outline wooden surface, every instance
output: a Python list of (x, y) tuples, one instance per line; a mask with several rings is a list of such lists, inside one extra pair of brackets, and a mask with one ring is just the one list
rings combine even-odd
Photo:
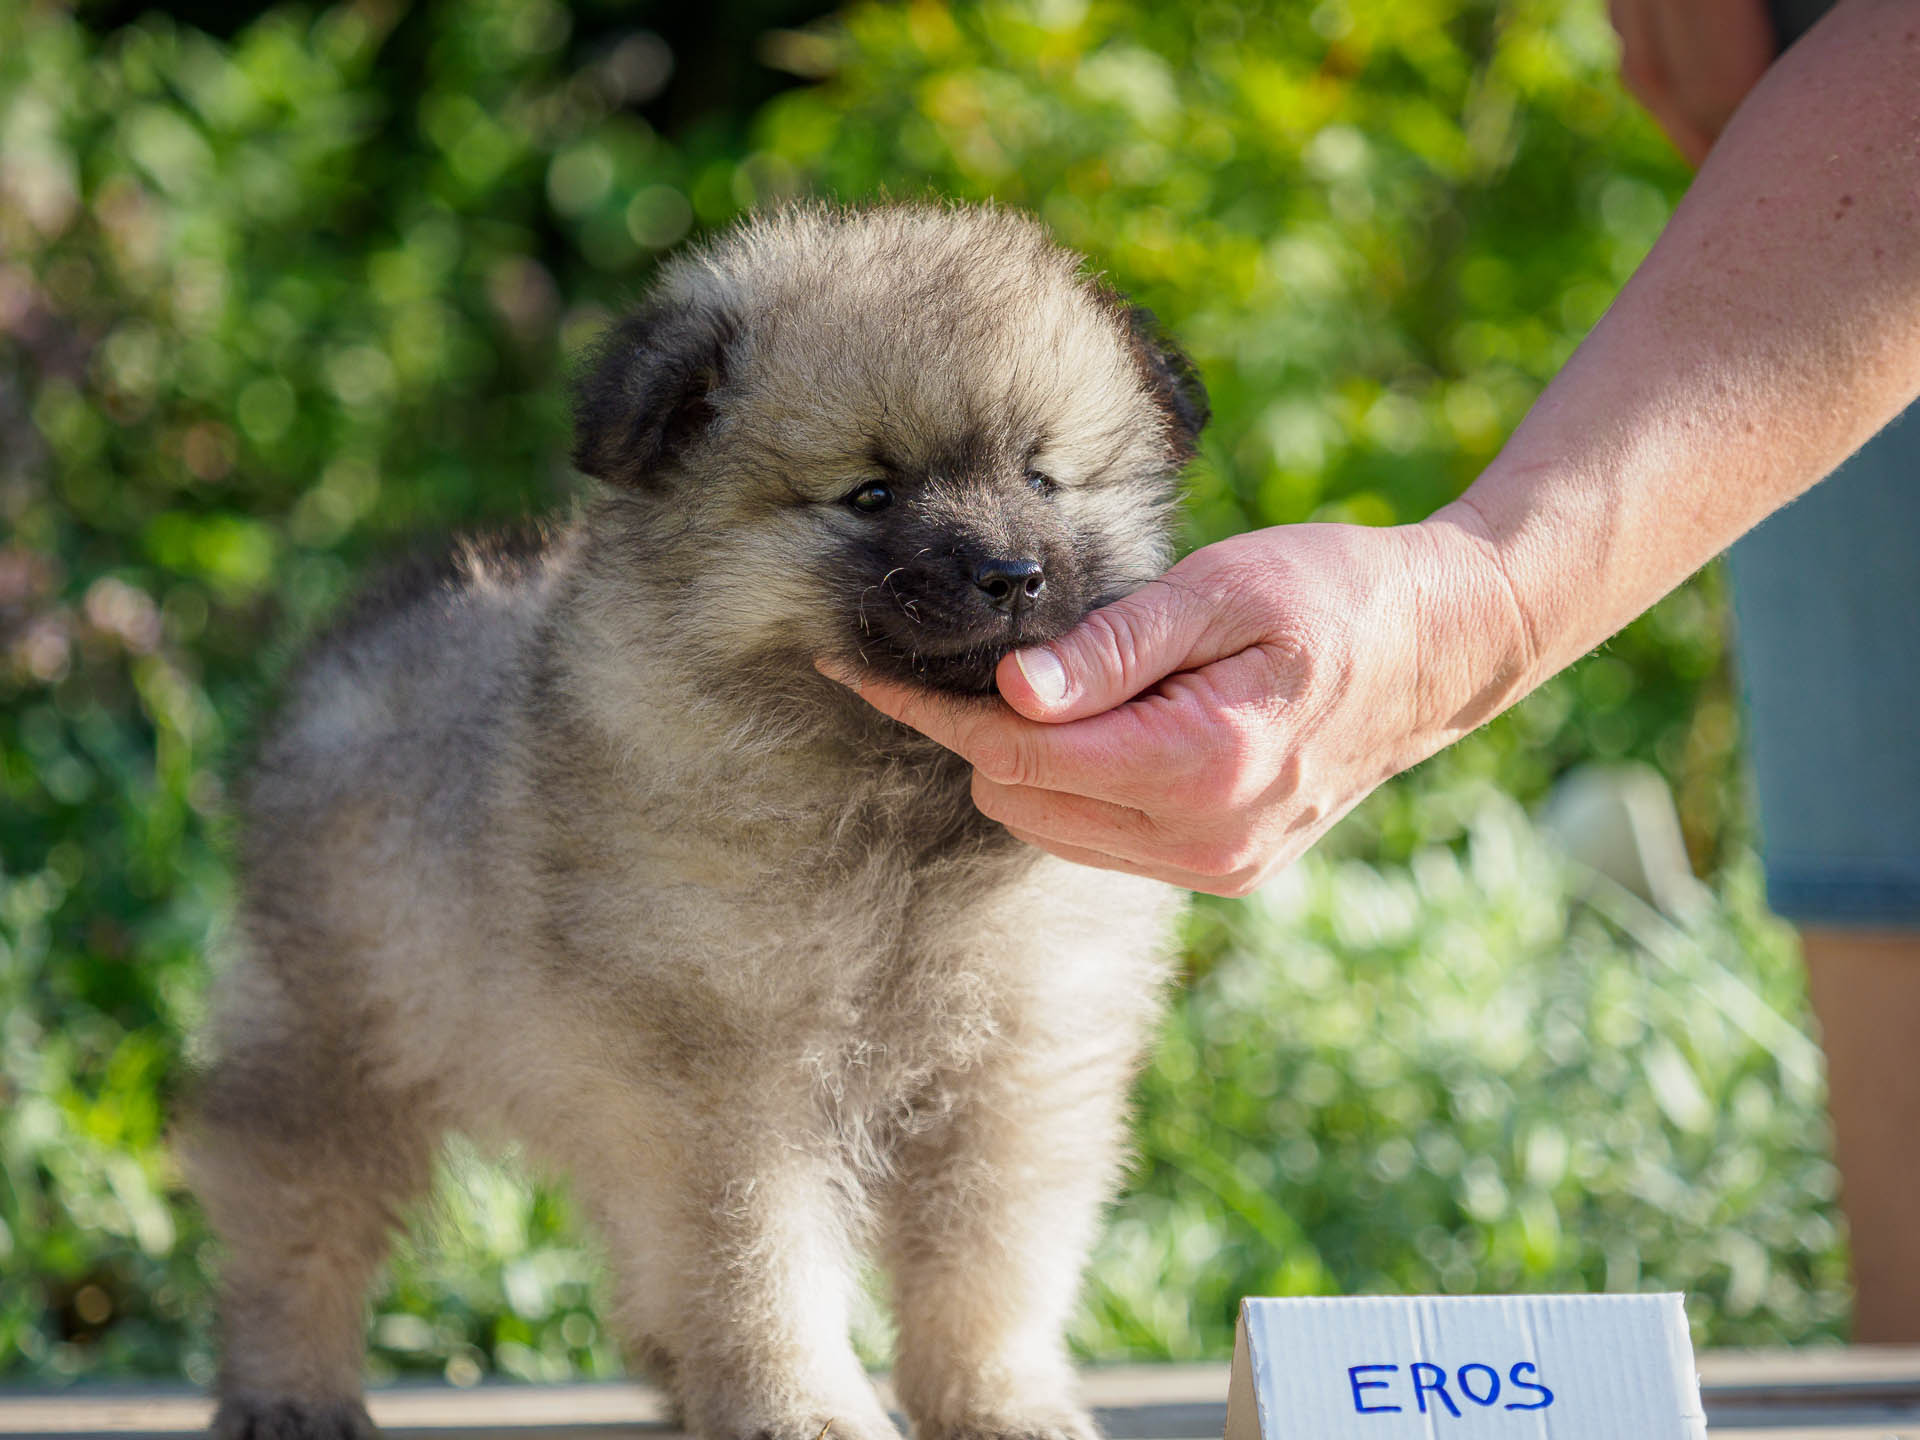
[[(1920, 1347), (1707, 1353), (1699, 1360), (1711, 1433), (1721, 1440), (1920, 1440)], [(468, 1389), (431, 1385), (395, 1386), (372, 1394), (369, 1408), (392, 1440), (627, 1440), (671, 1440), (673, 1432), (659, 1394), (642, 1386), (609, 1383), (548, 1386), (488, 1384)], [(52, 1391), (0, 1390), (0, 1437), (81, 1440), (112, 1436), (161, 1440), (201, 1432), (210, 1411), (205, 1399), (185, 1389), (101, 1387)], [(1223, 1431), (1228, 1372), (1224, 1366), (1148, 1366), (1088, 1370), (1085, 1394), (1113, 1440), (1209, 1440)]]

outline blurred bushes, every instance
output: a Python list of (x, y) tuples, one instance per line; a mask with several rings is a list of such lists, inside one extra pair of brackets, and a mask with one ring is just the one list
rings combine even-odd
[[(1055, 0), (855, 6), (833, 20), (760, 34), (754, 53), (801, 80), (748, 117), (658, 103), (676, 65), (699, 64), (617, 9), (510, 0), (272, 8), (221, 40), (156, 15), (95, 35), (57, 4), (0, 6), (0, 1373), (207, 1370), (207, 1240), (162, 1151), (168, 1077), (179, 1074), (227, 904), (223, 790), (278, 661), (374, 557), (419, 535), (565, 502), (563, 359), (671, 245), (790, 193), (954, 195), (1028, 205), (1160, 314), (1200, 361), (1218, 411), (1197, 476), (1193, 536), (1309, 518), (1412, 521), (1470, 481), (1657, 234), (1684, 176), (1618, 93), (1598, 6), (1434, 0), (1181, 8)], [(1146, 1085), (1140, 1182), (1105, 1248), (1079, 1335), (1092, 1354), (1217, 1354), (1241, 1290), (1662, 1285), (1692, 1290), (1704, 1339), (1799, 1339), (1833, 1330), (1842, 1302), (1815, 1073), (1792, 1033), (1801, 1005), (1787, 940), (1764, 920), (1744, 856), (1717, 580), (1706, 576), (1508, 717), (1374, 797), (1274, 898), (1195, 911), (1187, 991)], [(464, 1157), (429, 1244), (405, 1247), (374, 1332), (384, 1365), (549, 1376), (613, 1365), (566, 1200)], [(1528, 802), (1580, 758), (1651, 758), (1676, 780), (1695, 858), (1733, 878), (1688, 930), (1588, 905), (1498, 791)]]
[(1471, 783), (1436, 800), (1467, 815), (1465, 845), (1422, 847), (1403, 865), (1316, 854), (1245, 906), (1208, 905), (1195, 915), (1191, 943), (1201, 971), (1179, 1003), (1144, 1083), (1140, 1174), (1104, 1244), (1081, 1334), (1088, 1348), (1199, 1358), (1228, 1352), (1240, 1295), (1685, 1288), (1698, 1335), (1709, 1344), (1774, 1344), (1833, 1334), (1845, 1309), (1816, 1048), (1796, 1026), (1802, 980), (1786, 927), (1762, 917), (1750, 864), (1727, 876), (1727, 900), (1680, 928), (1606, 882), (1569, 872), (1505, 795)]

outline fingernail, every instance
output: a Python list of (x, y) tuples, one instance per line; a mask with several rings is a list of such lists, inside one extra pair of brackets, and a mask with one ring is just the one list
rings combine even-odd
[(1046, 647), (1015, 651), (1016, 664), (1037, 698), (1048, 704), (1057, 704), (1065, 698), (1067, 691), (1067, 675), (1059, 659)]

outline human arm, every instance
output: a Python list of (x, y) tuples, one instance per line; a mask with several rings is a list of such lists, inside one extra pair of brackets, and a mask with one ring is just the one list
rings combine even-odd
[(1604, 640), (1764, 516), (1825, 475), (1920, 390), (1920, 17), (1906, 0), (1846, 0), (1770, 71), (1728, 127), (1654, 251), (1485, 474), (1460, 499), (1420, 524), (1385, 530), (1306, 525), (1257, 532), (1195, 552), (1157, 583), (1094, 615), (1050, 649), (1067, 684), (1057, 698), (1035, 689), (1041, 656), (1008, 657), (997, 675), (1006, 706), (963, 705), (876, 681), (861, 693), (974, 762), (976, 804), (1017, 834), (1064, 856), (1220, 893), (1244, 893), (1297, 855), (1381, 780), (1453, 741)]
[(1623, 81), (1692, 165), (1699, 167), (1722, 129), (1774, 59), (1780, 44), (1764, 0), (1609, 0), (1609, 13), (1622, 45), (1621, 72)]
[(1648, 259), (1487, 471), (1456, 504), (1438, 513), (1482, 528), (1515, 593), (1536, 645), (1528, 689), (1591, 649), (1760, 520), (1821, 479), (1920, 392), (1920, 11), (1904, 0), (1846, 0), (1771, 69), (1730, 123)]

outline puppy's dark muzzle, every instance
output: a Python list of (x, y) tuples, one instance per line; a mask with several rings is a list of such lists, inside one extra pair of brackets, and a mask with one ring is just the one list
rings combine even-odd
[(852, 609), (860, 664), (935, 688), (964, 693), (991, 693), (996, 663), (1012, 649), (1046, 643), (1072, 627), (1085, 614), (1084, 585), (1072, 548), (1029, 527), (1002, 523), (991, 537), (972, 527), (922, 526), (887, 537), (887, 545), (864, 560), (868, 578)]
[(973, 583), (991, 608), (1003, 614), (1016, 617), (1036, 604), (1042, 596), (1046, 583), (1042, 563), (1034, 558), (1017, 559), (987, 559), (975, 567)]

